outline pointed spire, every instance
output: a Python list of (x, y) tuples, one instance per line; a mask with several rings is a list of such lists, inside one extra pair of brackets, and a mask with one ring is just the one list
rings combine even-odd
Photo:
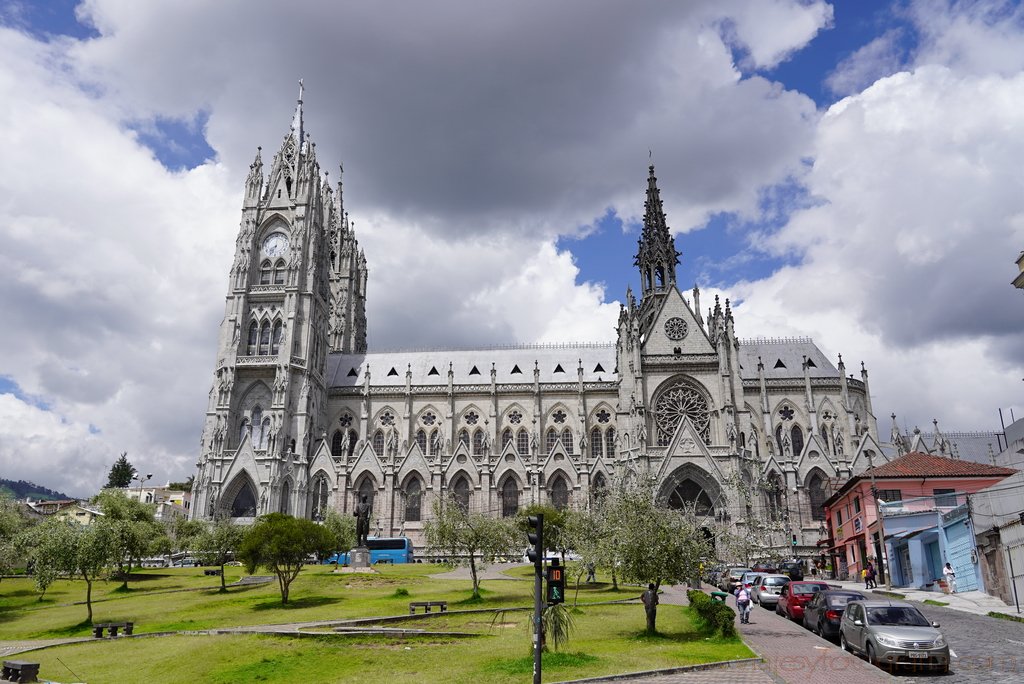
[(303, 121), (303, 98), (304, 86), (303, 79), (299, 78), (299, 95), (291, 126), (291, 132), (297, 146), (300, 146), (304, 140)]
[(648, 185), (646, 195), (642, 235), (638, 243), (638, 251), (635, 257), (634, 265), (640, 268), (642, 292), (646, 295), (675, 285), (676, 279), (675, 267), (679, 262), (680, 253), (675, 249), (675, 243), (668, 228), (653, 163), (649, 167)]

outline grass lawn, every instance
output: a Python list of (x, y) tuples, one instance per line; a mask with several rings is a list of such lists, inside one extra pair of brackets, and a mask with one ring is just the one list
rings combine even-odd
[[(274, 682), (280, 681), (331, 682), (359, 681), (370, 673), (413, 677), (420, 682), (523, 682), (531, 676), (529, 611), (470, 615), (449, 613), (387, 626), (477, 633), (476, 638), (323, 635), (301, 638), (248, 635), (186, 635), (73, 644), (34, 652), (24, 657), (42, 663), (41, 676), (59, 681), (124, 682), (129, 671), (133, 681)], [(127, 592), (117, 592), (118, 582), (96, 583), (95, 622), (134, 620), (137, 633), (406, 614), (409, 600), (448, 600), (450, 610), (532, 605), (529, 567), (522, 580), (484, 580), (482, 600), (469, 602), (470, 582), (428, 578), (442, 569), (432, 565), (385, 566), (377, 575), (332, 574), (330, 566), (308, 566), (291, 587), (292, 604), (282, 607), (276, 583), (217, 592), (219, 578), (204, 577), (201, 569), (151, 570)], [(663, 604), (658, 617), (659, 636), (645, 637), (643, 608), (638, 605), (579, 606), (576, 613), (577, 629), (563, 653), (545, 654), (545, 681), (750, 657), (750, 652), (738, 639), (707, 638), (695, 630), (683, 608)], [(84, 605), (68, 605), (84, 598), (84, 582), (58, 581), (40, 603), (29, 581), (19, 579), (0, 582), (0, 640), (48, 638), (89, 634)], [(604, 584), (580, 587), (580, 603), (626, 598), (636, 593), (631, 588), (615, 593)], [(235, 579), (242, 569), (229, 568), (228, 581)]]

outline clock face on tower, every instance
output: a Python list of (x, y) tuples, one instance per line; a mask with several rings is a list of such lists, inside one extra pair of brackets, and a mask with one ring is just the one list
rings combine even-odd
[(264, 240), (262, 244), (262, 254), (268, 257), (274, 257), (283, 256), (287, 249), (288, 245), (288, 240), (282, 233), (273, 233)]
[(673, 317), (666, 321), (664, 328), (666, 336), (672, 340), (680, 340), (684, 338), (688, 332), (687, 328), (687, 324), (685, 320), (679, 317)]

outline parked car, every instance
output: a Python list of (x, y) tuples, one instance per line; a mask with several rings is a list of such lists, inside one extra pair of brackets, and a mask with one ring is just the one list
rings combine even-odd
[(752, 598), (753, 602), (765, 608), (774, 609), (782, 589), (787, 584), (791, 581), (788, 576), (779, 574), (766, 574), (760, 576), (756, 579), (752, 588)]
[(838, 639), (842, 615), (848, 602), (856, 600), (865, 600), (869, 597), (859, 592), (847, 590), (833, 590), (818, 591), (804, 607), (802, 622), (804, 627), (827, 639)]
[(758, 562), (753, 565), (752, 570), (764, 574), (778, 574), (778, 569), (775, 564), (768, 562)]
[(801, 621), (803, 617), (804, 607), (813, 597), (816, 592), (831, 589), (827, 583), (815, 581), (791, 581), (783, 587), (776, 604), (775, 612), (795, 621)]
[(780, 564), (778, 569), (778, 573), (787, 575), (794, 581), (800, 581), (804, 579), (804, 566), (802, 561), (796, 560), (789, 561), (786, 561)]
[(930, 623), (916, 607), (904, 602), (881, 600), (853, 601), (847, 604), (840, 626), (840, 644), (844, 650), (863, 654), (873, 665), (893, 667), (904, 665), (937, 669), (942, 673), (949, 672), (950, 658), (949, 646), (938, 628), (938, 623)]
[(708, 583), (718, 588), (720, 582), (721, 574), (725, 570), (724, 566), (719, 565), (715, 565), (708, 571), (704, 580)]
[(753, 585), (757, 578), (762, 576), (763, 573), (753, 571), (743, 573), (740, 583), (744, 585), (748, 584)]
[(735, 591), (739, 584), (744, 573), (750, 571), (750, 567), (736, 566), (728, 568), (723, 572), (718, 586), (721, 590), (731, 594)]

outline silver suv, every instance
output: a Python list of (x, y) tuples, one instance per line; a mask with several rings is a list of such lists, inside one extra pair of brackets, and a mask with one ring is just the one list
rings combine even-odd
[(844, 650), (864, 654), (870, 663), (877, 666), (893, 667), (903, 665), (919, 668), (937, 669), (943, 673), (949, 672), (950, 656), (949, 647), (939, 629), (938, 623), (930, 623), (916, 607), (904, 602), (881, 600), (861, 600), (848, 602), (840, 624), (840, 644)]

